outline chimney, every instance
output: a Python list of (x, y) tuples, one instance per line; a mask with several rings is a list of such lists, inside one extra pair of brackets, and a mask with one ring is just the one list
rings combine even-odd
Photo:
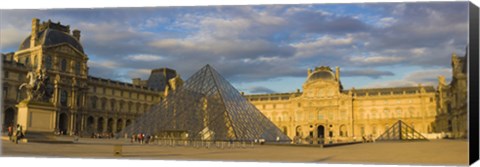
[(135, 85), (142, 85), (140, 83), (141, 79), (139, 78), (132, 78), (132, 84)]
[(80, 38), (81, 34), (80, 36), (81, 31), (77, 29), (76, 29), (72, 31), (73, 35), (74, 38), (78, 40), (76, 41), (80, 41)]
[(33, 18), (32, 21), (32, 29), (30, 43), (30, 48), (35, 47), (37, 38), (38, 38), (37, 36), (39, 29), (39, 19), (37, 18)]
[(340, 80), (340, 69), (337, 65), (336, 67), (336, 71), (335, 72), (337, 81), (338, 80)]

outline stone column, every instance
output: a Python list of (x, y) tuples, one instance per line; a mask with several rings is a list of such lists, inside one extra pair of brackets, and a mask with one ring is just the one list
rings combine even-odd
[(112, 132), (112, 133), (116, 133), (117, 127), (117, 119), (115, 118), (113, 118)]
[(76, 113), (72, 112), (69, 115), (70, 119), (69, 117), (68, 133), (66, 134), (73, 134), (75, 129), (75, 123), (76, 117)]
[(59, 94), (60, 92), (59, 91), (60, 87), (59, 89), (59, 83), (58, 83), (60, 78), (58, 74), (55, 78), (54, 85), (54, 97), (53, 102), (54, 106), (59, 106), (60, 97)]
[(81, 122), (81, 130), (82, 132), (86, 130), (86, 118), (85, 120), (86, 115), (82, 114), (81, 119), (82, 119)]
[(55, 114), (55, 132), (59, 131), (59, 125), (60, 113), (58, 110)]

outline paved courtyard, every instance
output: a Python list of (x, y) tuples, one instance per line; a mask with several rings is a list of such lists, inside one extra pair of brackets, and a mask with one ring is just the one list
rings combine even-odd
[(353, 163), (386, 164), (453, 165), (467, 165), (468, 159), (468, 142), (465, 140), (436, 140), (427, 142), (384, 142), (357, 144), (325, 148), (292, 146), (257, 145), (247, 148), (212, 148), (174, 147), (154, 145), (134, 145), (128, 144), (123, 146), (123, 152), (122, 156), (113, 156), (113, 145), (109, 144), (81, 143), (59, 144), (61, 143), (21, 143), (17, 145), (6, 141), (2, 141), (2, 156), (17, 157), (21, 156), (42, 157), (61, 157), (104, 158), (139, 159), (185, 160), (205, 160), (257, 162), (296, 162), (319, 163)]

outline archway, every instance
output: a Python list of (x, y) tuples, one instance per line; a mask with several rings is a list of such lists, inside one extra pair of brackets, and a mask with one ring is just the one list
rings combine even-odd
[(60, 133), (60, 134), (64, 135), (67, 134), (68, 124), (68, 118), (67, 114), (63, 113), (61, 113), (59, 117), (59, 121), (58, 126)]
[(103, 126), (104, 122), (104, 121), (103, 117), (99, 117), (101, 118), (98, 118), (97, 127), (97, 131), (98, 133), (102, 133), (104, 130)]
[(117, 127), (116, 132), (120, 132), (123, 128), (122, 126), (123, 120), (122, 119), (118, 119), (117, 122)]
[(326, 136), (324, 135), (325, 129), (323, 125), (319, 125), (317, 128), (317, 137), (319, 138), (323, 138)]
[(297, 136), (301, 137), (302, 135), (302, 131), (301, 126), (297, 126), (296, 129), (296, 136)]
[(346, 131), (346, 126), (345, 125), (341, 125), (339, 131), (339, 136), (342, 137), (348, 137), (347, 130)]
[(324, 140), (325, 134), (325, 127), (323, 125), (319, 125), (317, 128), (317, 136), (319, 140), (320, 138), (319, 142)]
[(111, 117), (109, 120), (108, 118), (107, 131), (108, 132), (113, 132), (113, 129), (114, 121)]
[(288, 134), (288, 130), (286, 126), (284, 126), (283, 128), (283, 132), (286, 136)]
[(87, 119), (86, 130), (88, 133), (93, 133), (94, 129), (94, 118), (91, 116), (90, 115)]
[(5, 112), (4, 119), (3, 124), (4, 122), (3, 127), (6, 128), (11, 125), (12, 126), (14, 126), (15, 120), (14, 121), (15, 115), (15, 110), (13, 108), (9, 108), (5, 110)]

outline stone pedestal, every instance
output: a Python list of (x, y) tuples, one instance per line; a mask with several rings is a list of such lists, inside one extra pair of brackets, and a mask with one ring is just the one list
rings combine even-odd
[(56, 113), (53, 104), (46, 102), (40, 102), (22, 101), (17, 105), (18, 111), (17, 124), (20, 124), (23, 128), (23, 132), (54, 132), (55, 128)]

